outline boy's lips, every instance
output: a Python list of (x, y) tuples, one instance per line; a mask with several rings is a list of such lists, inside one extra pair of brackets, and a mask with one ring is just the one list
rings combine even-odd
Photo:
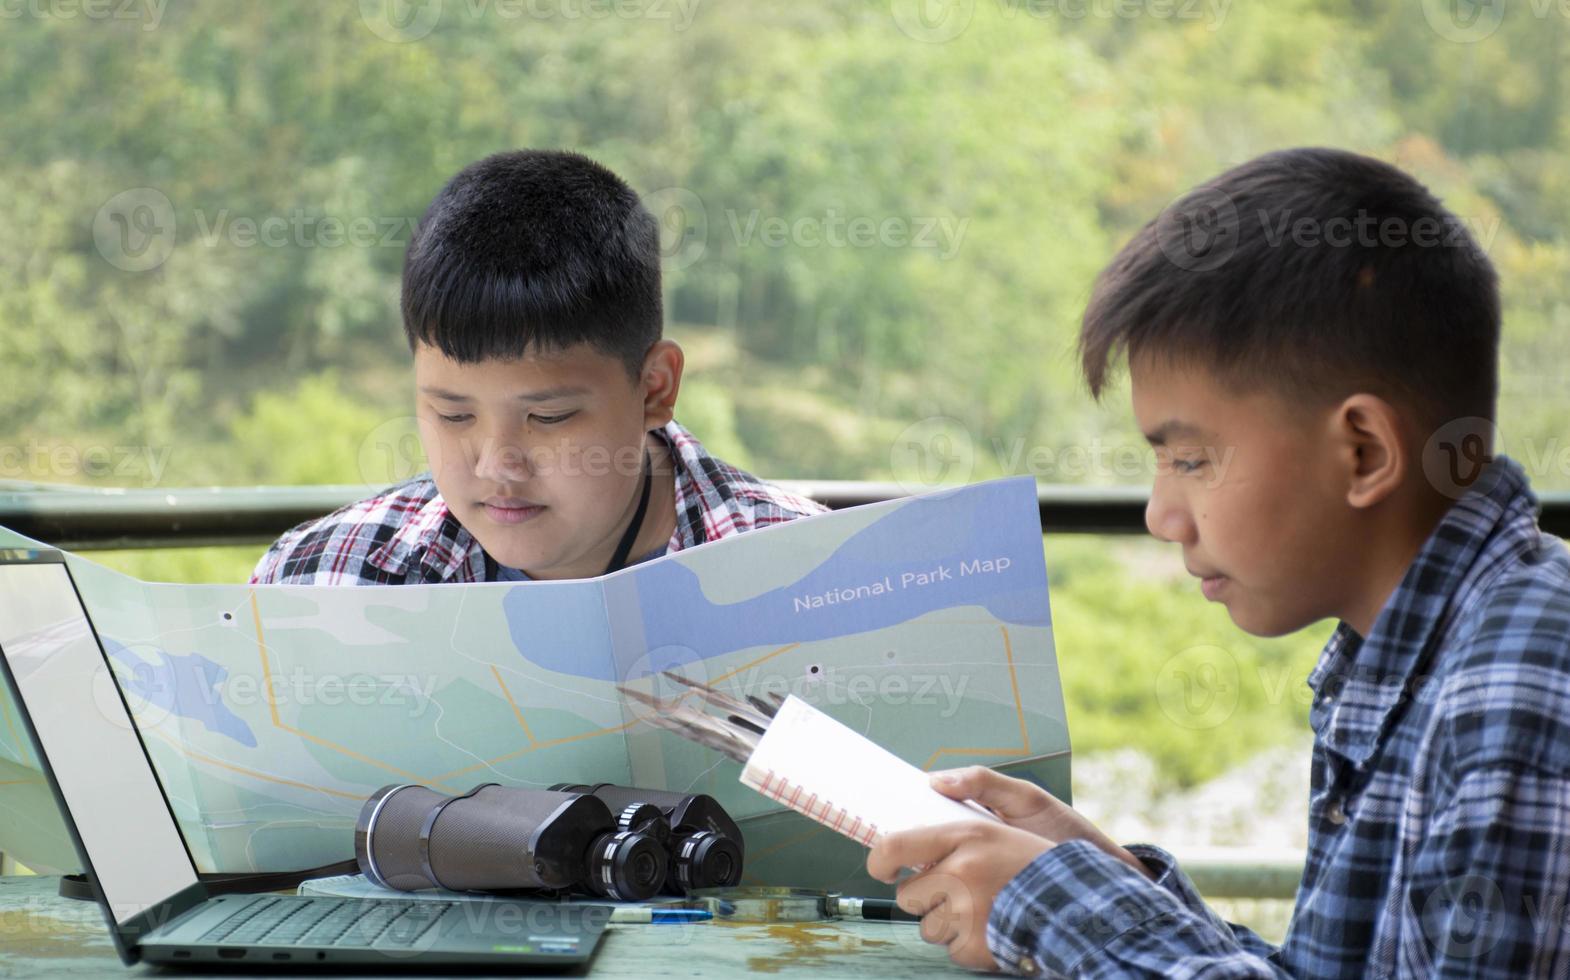
[(1201, 590), (1207, 600), (1216, 601), (1228, 579), (1224, 574), (1196, 570), (1186, 566), (1186, 570), (1195, 577), (1201, 579)]
[(518, 498), (492, 498), (481, 502), (487, 516), (493, 521), (499, 524), (516, 524), (533, 518), (545, 509), (545, 506)]

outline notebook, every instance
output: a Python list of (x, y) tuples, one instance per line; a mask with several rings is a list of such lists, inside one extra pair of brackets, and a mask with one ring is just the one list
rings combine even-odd
[(793, 695), (786, 698), (744, 765), (740, 782), (825, 826), (870, 847), (879, 834), (966, 820), (998, 820), (994, 815), (974, 803), (954, 801), (931, 788), (929, 774), (922, 771)]

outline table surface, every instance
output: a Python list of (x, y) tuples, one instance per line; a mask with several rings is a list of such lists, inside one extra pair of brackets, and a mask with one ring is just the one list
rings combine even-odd
[[(915, 924), (848, 921), (778, 924), (746, 924), (712, 921), (692, 924), (648, 925), (611, 924), (586, 972), (568, 975), (595, 977), (732, 977), (742, 973), (779, 974), (809, 973), (818, 977), (974, 976), (951, 963), (942, 949), (922, 942)], [(234, 973), (204, 973), (194, 970), (163, 971), (141, 964), (127, 971), (117, 957), (99, 907), (94, 903), (58, 897), (58, 878), (51, 876), (0, 876), (0, 976), (33, 978), (147, 975), (175, 977), (220, 976), (234, 980)]]

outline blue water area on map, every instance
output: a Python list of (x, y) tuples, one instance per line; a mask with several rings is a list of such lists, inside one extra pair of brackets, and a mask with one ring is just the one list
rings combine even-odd
[[(621, 652), (624, 657), (647, 658), (650, 651), (683, 650), (685, 659), (703, 659), (761, 646), (807, 642), (857, 634), (901, 624), (938, 610), (978, 605), (1003, 624), (1050, 626), (1035, 482), (1028, 477), (974, 485), (949, 494), (907, 501), (851, 536), (814, 570), (792, 583), (737, 602), (716, 603), (705, 596), (698, 576), (675, 559), (658, 560), (633, 570), (645, 633), (640, 649)], [(517, 647), (531, 661), (562, 673), (607, 680), (633, 676), (632, 664), (612, 664), (596, 653), (609, 647), (608, 639), (582, 637), (577, 643), (555, 641), (569, 623), (600, 622), (604, 616), (549, 614), (544, 607), (521, 597), (504, 605)], [(989, 571), (982, 563), (1000, 559), (1008, 559), (1004, 571)], [(527, 631), (518, 619), (531, 611)]]
[(137, 654), (109, 637), (102, 637), (105, 652), (126, 669), (117, 675), (121, 687), (131, 696), (132, 703), (142, 700), (181, 717), (199, 722), (209, 731), (229, 737), (244, 746), (255, 748), (258, 743), (250, 728), (224, 704), (217, 688), (228, 676), (228, 669), (196, 653), (179, 655), (158, 649), (151, 658)]
[(522, 583), (510, 589), (502, 600), (502, 608), (514, 647), (530, 661), (555, 672), (579, 676), (613, 679), (607, 651), (610, 647), (609, 626), (606, 620), (603, 594), (598, 582), (585, 581), (566, 583)]

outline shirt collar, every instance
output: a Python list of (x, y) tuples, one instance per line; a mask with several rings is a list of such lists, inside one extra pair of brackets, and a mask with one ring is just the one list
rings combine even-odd
[(445, 582), (452, 578), (481, 551), (478, 542), (451, 512), (433, 481), (430, 486), (430, 495), (385, 543), (368, 554), (367, 562), (392, 575), (406, 576), (411, 562), (418, 555), (425, 582)]
[(1318, 696), (1310, 719), (1323, 744), (1360, 767), (1371, 757), (1392, 714), (1415, 690), (1434, 644), (1441, 641), (1451, 616), (1496, 562), (1536, 542), (1535, 499), (1519, 463), (1499, 455), (1449, 509), (1429, 537), (1364, 638), (1345, 622), (1338, 624), (1307, 682)]
[(704, 508), (693, 504), (709, 499), (717, 505), (733, 506), (734, 494), (711, 478), (714, 461), (694, 436), (675, 421), (653, 433), (665, 446), (674, 471), (674, 498), (676, 521), (672, 536), (667, 545), (668, 550), (679, 550), (693, 547), (706, 541), (707, 535), (703, 517)]

